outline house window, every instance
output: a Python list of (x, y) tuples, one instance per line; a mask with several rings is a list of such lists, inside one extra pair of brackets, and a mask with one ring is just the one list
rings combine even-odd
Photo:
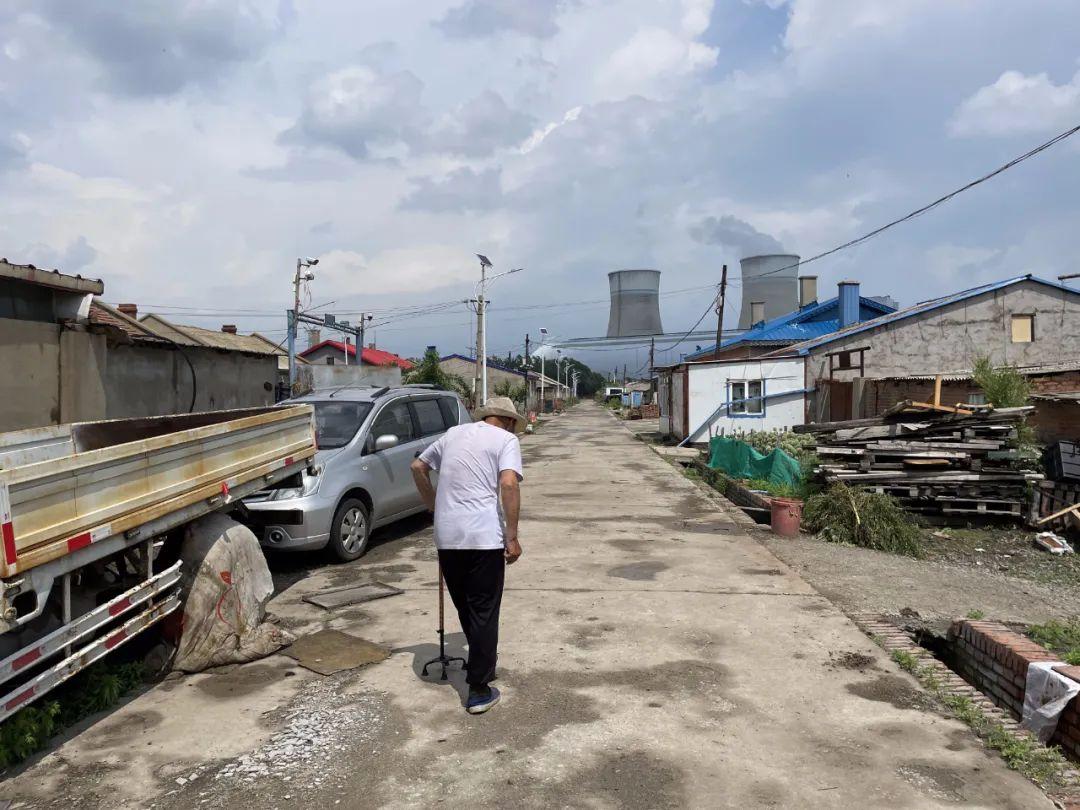
[(837, 369), (849, 369), (854, 368), (853, 361), (853, 352), (844, 351), (838, 354), (837, 357)]
[(329, 366), (335, 365), (335, 359), (333, 356), (330, 356), (326, 357), (326, 365), (331, 365)]
[(1011, 316), (1011, 341), (1014, 343), (1029, 343), (1034, 341), (1034, 314), (1015, 314)]
[(730, 381), (729, 410), (729, 415), (757, 416), (764, 414), (764, 403), (762, 399), (763, 385), (762, 380)]

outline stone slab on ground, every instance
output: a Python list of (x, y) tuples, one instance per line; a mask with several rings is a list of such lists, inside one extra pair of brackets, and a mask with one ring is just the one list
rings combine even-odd
[(361, 638), (334, 629), (324, 629), (317, 632), (302, 636), (283, 652), (304, 667), (321, 675), (330, 675), (345, 670), (353, 669), (388, 659), (391, 650)]

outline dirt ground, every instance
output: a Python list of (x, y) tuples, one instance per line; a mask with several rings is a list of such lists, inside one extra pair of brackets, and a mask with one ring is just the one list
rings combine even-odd
[[(1036, 549), (1031, 542), (1035, 533), (1008, 527), (966, 528), (927, 527), (924, 533), (925, 558), (917, 560), (862, 548), (829, 543), (806, 533), (795, 539), (777, 538), (765, 526), (749, 532), (804, 578), (817, 590), (848, 613), (875, 612), (918, 620), (937, 629), (944, 629), (952, 620), (978, 610), (988, 619), (1020, 624), (1040, 623), (1050, 619), (1080, 616), (1080, 554), (1058, 556)], [(655, 444), (655, 422), (625, 422), (644, 443)]]

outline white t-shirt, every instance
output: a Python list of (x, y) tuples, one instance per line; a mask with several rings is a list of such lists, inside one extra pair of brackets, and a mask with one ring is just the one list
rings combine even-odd
[(502, 470), (514, 470), (519, 480), (523, 479), (520, 446), (517, 437), (508, 431), (484, 422), (476, 422), (452, 427), (421, 454), (420, 459), (439, 473), (436, 491), (434, 530), (436, 547), (440, 549), (496, 549), (504, 547), (504, 529), (499, 500), (499, 475)]

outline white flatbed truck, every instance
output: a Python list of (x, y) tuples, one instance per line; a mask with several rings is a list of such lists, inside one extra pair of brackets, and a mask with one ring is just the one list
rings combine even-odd
[(166, 565), (166, 536), (178, 541), (177, 530), (193, 520), (220, 509), (232, 509), (241, 498), (301, 473), (317, 452), (312, 407), (303, 405), (82, 423), (0, 433), (0, 717), (4, 719), (164, 618), (181, 605), (179, 560)]

